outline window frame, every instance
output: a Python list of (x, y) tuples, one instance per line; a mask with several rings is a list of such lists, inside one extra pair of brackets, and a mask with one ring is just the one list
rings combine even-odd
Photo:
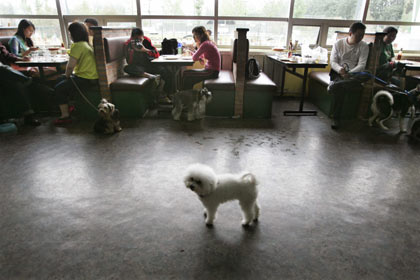
[[(63, 15), (60, 0), (56, 0), (57, 11), (57, 15), (24, 15), (20, 14), (12, 15), (0, 14), (0, 18), (10, 18), (19, 19), (23, 18), (34, 19), (58, 19), (60, 24), (60, 28), (63, 42), (68, 46), (70, 41), (68, 37), (67, 30), (68, 24), (75, 20), (79, 20), (88, 17), (94, 17), (98, 20), (100, 25), (107, 25), (107, 23), (116, 21), (121, 22), (136, 22), (138, 27), (142, 28), (142, 20), (155, 19), (166, 19), (189, 20), (193, 19), (202, 20), (213, 20), (213, 37), (216, 42), (218, 41), (218, 29), (219, 21), (233, 20), (242, 21), (262, 21), (287, 22), (288, 26), (286, 40), (284, 44), (285, 47), (292, 37), (292, 30), (294, 25), (303, 26), (320, 26), (320, 32), (317, 44), (323, 47), (332, 47), (326, 44), (329, 27), (349, 27), (355, 20), (320, 19), (314, 18), (293, 18), (295, 0), (290, 0), (289, 15), (287, 18), (281, 17), (253, 17), (231, 16), (219, 16), (219, 0), (214, 0), (214, 15), (208, 16), (182, 16), (142, 15), (141, 10), (140, 0), (136, 0), (137, 10), (137, 15)], [(371, 25), (386, 25), (409, 26), (420, 26), (420, 22), (381, 21), (367, 20), (367, 15), (369, 8), (370, 0), (365, 0), (364, 10), (361, 22)], [(257, 46), (256, 49), (269, 49), (269, 46)], [(420, 48), (416, 50), (406, 50), (409, 52), (419, 52)]]

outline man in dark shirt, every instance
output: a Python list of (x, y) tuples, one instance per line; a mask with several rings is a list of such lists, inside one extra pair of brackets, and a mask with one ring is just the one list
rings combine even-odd
[(32, 82), (31, 78), (24, 75), (20, 72), (10, 67), (11, 63), (21, 60), (30, 60), (26, 57), (20, 58), (9, 52), (5, 46), (0, 42), (0, 80), (1, 96), (7, 96), (19, 103), (20, 107), (20, 111), (24, 117), (24, 123), (30, 125), (36, 126), (40, 125), (40, 121), (34, 118), (34, 113), (31, 106), (30, 101), (28, 94), (28, 85)]
[(150, 38), (146, 37), (141, 29), (133, 27), (130, 39), (124, 43), (124, 49), (128, 65), (124, 69), (125, 72), (131, 75), (155, 79), (156, 75), (160, 75), (164, 81), (163, 90), (166, 95), (166, 100), (170, 100), (167, 98), (174, 93), (174, 74), (167, 68), (151, 62), (154, 59), (159, 57), (159, 53), (156, 48), (152, 44)]

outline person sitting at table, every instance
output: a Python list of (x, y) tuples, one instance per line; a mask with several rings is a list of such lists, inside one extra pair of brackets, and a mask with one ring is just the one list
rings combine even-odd
[(35, 31), (35, 26), (30, 20), (22, 19), (19, 23), (17, 32), (15, 34), (9, 41), (9, 46), (12, 53), (18, 56), (22, 56), (23, 57), (28, 56), (32, 52), (37, 50), (38, 48), (33, 46), (34, 44), (31, 37)]
[(68, 28), (71, 38), (74, 43), (71, 46), (69, 54), (69, 61), (66, 68), (64, 79), (55, 86), (55, 93), (59, 106), (61, 114), (59, 118), (54, 121), (54, 125), (64, 125), (72, 122), (69, 110), (69, 98), (75, 94), (78, 91), (73, 83), (74, 81), (82, 91), (98, 85), (98, 76), (95, 59), (93, 48), (88, 44), (88, 32), (86, 27), (84, 24), (77, 22), (73, 22)]
[(86, 18), (84, 21), (84, 23), (86, 26), (88, 30), (89, 36), (89, 44), (93, 46), (93, 33), (91, 29), (90, 31), (90, 27), (97, 27), (99, 24), (97, 20), (98, 19), (92, 18)]
[(369, 53), (369, 47), (367, 43), (362, 40), (365, 33), (366, 27), (362, 22), (357, 22), (350, 25), (349, 37), (337, 40), (333, 46), (330, 58), (331, 67), (330, 76), (331, 83), (328, 87), (328, 92), (334, 95), (334, 102), (332, 112), (332, 120), (331, 129), (339, 129), (340, 118), (344, 102), (346, 96), (362, 90), (361, 79), (354, 78), (354, 74), (365, 70), (366, 65)]
[[(173, 79), (173, 75), (169, 69), (163, 66), (150, 62), (154, 59), (159, 57), (159, 53), (148, 37), (144, 36), (144, 32), (139, 28), (133, 28), (132, 30), (130, 39), (124, 43), (124, 49), (128, 65), (124, 67), (124, 71), (130, 75), (149, 78), (155, 80), (157, 86), (161, 88), (163, 84), (163, 90), (165, 94), (164, 99), (169, 102), (169, 96), (174, 92)], [(163, 80), (163, 82), (159, 79), (159, 75)]]
[[(183, 71), (182, 76), (182, 83), (181, 88), (185, 90), (193, 88), (194, 84), (203, 81), (207, 79), (214, 79), (218, 77), (221, 69), (221, 58), (220, 53), (215, 43), (211, 41), (208, 32), (204, 26), (197, 26), (192, 30), (193, 38), (195, 42), (198, 49), (193, 53), (192, 59), (195, 61), (200, 61), (201, 64), (205, 64), (204, 69), (188, 69)], [(206, 65), (204, 60), (208, 60), (207, 61)]]
[(392, 76), (395, 70), (396, 70), (400, 67), (397, 67), (398, 63), (395, 60), (395, 56), (392, 44), (396, 38), (398, 31), (395, 27), (389, 26), (382, 31), (386, 34), (383, 39), (383, 44), (381, 44), (380, 54), (379, 59), (379, 65), (376, 70), (376, 76), (383, 80), (387, 82), (390, 81), (397, 86), (400, 85), (400, 81), (396, 78)]
[(1, 97), (9, 98), (13, 100), (18, 103), (20, 111), (24, 118), (24, 124), (35, 126), (39, 126), (41, 124), (39, 120), (34, 117), (34, 112), (31, 105), (28, 86), (31, 84), (32, 78), (24, 75), (20, 72), (10, 67), (10, 64), (19, 61), (26, 61), (30, 59), (27, 57), (19, 57), (9, 52), (5, 46), (0, 42), (0, 93)]

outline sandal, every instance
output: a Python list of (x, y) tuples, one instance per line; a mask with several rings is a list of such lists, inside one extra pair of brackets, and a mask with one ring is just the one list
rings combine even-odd
[(72, 123), (72, 121), (71, 117), (68, 117), (64, 118), (58, 118), (54, 121), (54, 125), (58, 126), (62, 125), (66, 125)]

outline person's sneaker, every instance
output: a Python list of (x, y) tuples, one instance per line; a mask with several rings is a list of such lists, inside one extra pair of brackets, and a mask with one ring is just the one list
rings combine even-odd
[(41, 125), (41, 122), (37, 119), (35, 118), (33, 114), (31, 114), (24, 117), (24, 124), (26, 125), (37, 126)]
[(332, 119), (331, 126), (331, 128), (337, 130), (339, 127), (340, 126), (339, 121), (338, 119)]
[(70, 124), (72, 123), (72, 121), (71, 117), (66, 117), (64, 118), (58, 118), (54, 121), (54, 125), (59, 126)]

